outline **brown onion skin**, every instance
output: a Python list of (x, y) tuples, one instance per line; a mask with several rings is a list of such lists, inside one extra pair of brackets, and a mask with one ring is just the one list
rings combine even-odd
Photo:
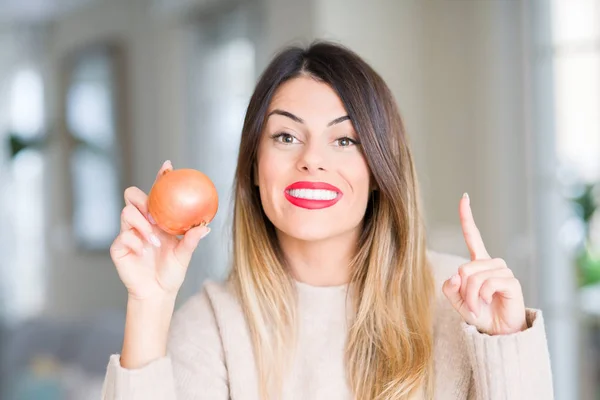
[(182, 235), (193, 227), (210, 223), (218, 210), (218, 194), (212, 181), (203, 173), (194, 169), (179, 169), (166, 172), (157, 179), (149, 193), (148, 202), (149, 212), (156, 223), (162, 230), (171, 235)]

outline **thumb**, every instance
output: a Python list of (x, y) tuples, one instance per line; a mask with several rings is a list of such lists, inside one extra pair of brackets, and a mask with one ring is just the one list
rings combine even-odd
[(456, 274), (444, 282), (442, 289), (443, 292), (449, 301), (455, 309), (460, 312), (461, 307), (464, 302), (460, 293), (461, 283), (461, 275)]
[(183, 265), (187, 266), (191, 259), (193, 253), (198, 245), (200, 240), (204, 238), (210, 232), (210, 228), (204, 225), (200, 225), (202, 226), (195, 227), (186, 232), (183, 238), (179, 242), (175, 248), (175, 254), (177, 258), (181, 263)]

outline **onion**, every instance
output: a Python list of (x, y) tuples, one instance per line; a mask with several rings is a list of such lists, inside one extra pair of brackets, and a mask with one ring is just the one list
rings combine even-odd
[(156, 223), (163, 231), (173, 235), (181, 235), (196, 226), (209, 224), (216, 214), (218, 207), (218, 194), (212, 181), (202, 172), (192, 169), (180, 169), (168, 171), (158, 178), (151, 189), (148, 200), (149, 212)]

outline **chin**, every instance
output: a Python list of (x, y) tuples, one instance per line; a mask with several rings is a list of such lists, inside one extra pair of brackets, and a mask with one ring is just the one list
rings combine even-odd
[(319, 225), (303, 223), (298, 225), (286, 224), (280, 228), (278, 228), (282, 233), (296, 240), (312, 242), (325, 240), (338, 235), (340, 232), (334, 232), (330, 227), (322, 226), (326, 224), (317, 224)]
[(354, 228), (350, 227), (339, 226), (339, 221), (328, 221), (330, 220), (320, 218), (316, 220), (308, 218), (301, 219), (291, 218), (284, 221), (278, 221), (281, 222), (274, 225), (284, 234), (294, 239), (304, 241), (313, 242), (327, 240), (342, 235), (346, 232), (350, 231)]

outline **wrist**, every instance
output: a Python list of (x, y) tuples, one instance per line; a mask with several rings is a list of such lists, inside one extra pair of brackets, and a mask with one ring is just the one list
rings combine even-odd
[(142, 298), (129, 294), (128, 296), (127, 305), (128, 309), (131, 308), (139, 308), (144, 309), (148, 308), (156, 310), (159, 309), (166, 309), (173, 308), (175, 304), (177, 297), (177, 293), (162, 293), (155, 296), (150, 296)]
[(168, 331), (174, 310), (176, 298), (175, 296), (160, 296), (151, 298), (143, 299), (129, 298), (127, 304), (127, 311), (126, 324), (135, 327), (144, 327), (142, 328), (152, 327), (157, 332), (161, 332), (168, 333)]
[(172, 317), (175, 306), (175, 296), (158, 297), (143, 299), (132, 298), (128, 299), (123, 346), (121, 354), (121, 364), (124, 368), (133, 369), (142, 367), (159, 358), (166, 356), (169, 331)]

